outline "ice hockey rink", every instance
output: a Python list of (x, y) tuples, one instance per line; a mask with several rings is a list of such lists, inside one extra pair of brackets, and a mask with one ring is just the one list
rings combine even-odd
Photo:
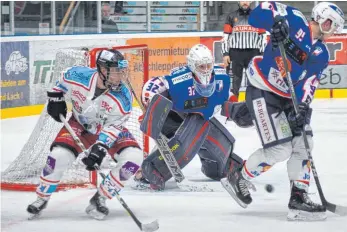
[[(269, 232), (275, 231), (288, 232), (296, 231), (333, 232), (347, 232), (347, 217), (341, 217), (328, 212), (328, 220), (320, 222), (290, 222), (286, 220), (287, 206), (289, 198), (289, 183), (286, 171), (286, 162), (278, 164), (255, 181), (257, 192), (253, 193), (253, 203), (246, 209), (240, 208), (222, 187), (219, 182), (209, 181), (200, 171), (200, 162), (197, 156), (192, 163), (183, 171), (190, 182), (207, 183), (215, 192), (183, 192), (176, 187), (173, 181), (168, 182), (168, 189), (163, 192), (140, 192), (127, 188), (120, 193), (129, 206), (143, 223), (158, 219), (160, 226), (159, 231), (168, 232), (206, 232), (233, 231), (237, 232), (246, 231)], [(140, 231), (116, 199), (107, 202), (110, 212), (109, 216), (103, 221), (97, 221), (88, 217), (84, 212), (89, 200), (94, 193), (94, 189), (76, 189), (54, 194), (47, 208), (38, 220), (27, 221), (26, 206), (37, 198), (34, 192), (21, 192), (1, 191), (1, 230), (8, 232), (31, 232), (38, 231), (61, 232), (73, 232), (77, 231), (86, 232), (106, 231), (123, 232)], [(322, 100), (318, 99), (312, 103), (314, 110), (312, 121), (315, 146), (313, 152), (313, 156), (326, 198), (333, 203), (347, 206), (347, 99)], [(34, 127), (38, 116), (1, 120), (1, 171), (3, 171), (19, 153)], [(261, 146), (254, 128), (241, 129), (236, 127), (232, 122), (228, 122), (227, 126), (236, 139), (236, 144), (234, 152), (245, 158), (253, 151)], [(311, 196), (314, 200), (319, 200), (314, 181), (312, 181), (310, 190)], [(265, 183), (272, 184), (275, 189), (273, 193), (267, 193), (264, 188)], [(225, 118), (219, 118), (224, 123)]]

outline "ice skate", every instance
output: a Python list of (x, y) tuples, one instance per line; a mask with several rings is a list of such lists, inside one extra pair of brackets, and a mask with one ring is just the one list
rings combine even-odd
[(28, 214), (29, 212), (29, 218), (27, 219), (31, 220), (36, 218), (40, 216), (43, 209), (45, 209), (47, 205), (48, 202), (49, 201), (37, 196), (37, 200), (32, 203), (33, 204), (28, 205), (27, 210)]
[(288, 205), (289, 211), (287, 217), (288, 220), (293, 221), (317, 221), (324, 220), (327, 218), (326, 211), (326, 207), (322, 205), (312, 202), (308, 195), (306, 191), (293, 186), (291, 195), (290, 200)]
[(227, 178), (222, 178), (221, 182), (223, 186), (241, 207), (246, 208), (252, 201), (251, 195), (250, 194), (249, 189), (256, 190), (254, 185), (250, 182), (243, 178), (242, 174), (241, 174), (240, 170), (238, 170), (234, 169), (234, 170), (230, 172), (227, 176)]
[(106, 198), (105, 196), (101, 196), (98, 191), (96, 193), (90, 200), (90, 204), (86, 209), (86, 213), (95, 219), (99, 220), (103, 220), (109, 213), (109, 209), (107, 207), (105, 202)]

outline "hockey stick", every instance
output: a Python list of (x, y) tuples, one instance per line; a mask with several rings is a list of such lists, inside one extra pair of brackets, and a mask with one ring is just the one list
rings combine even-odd
[[(146, 224), (140, 222), (139, 220), (134, 214), (123, 199), (117, 191), (116, 196), (116, 197), (123, 207), (132, 218), (140, 229), (142, 231), (148, 232), (152, 232), (157, 230), (159, 229), (159, 225), (157, 220), (154, 221), (150, 223), (146, 223)], [(89, 155), (87, 150), (81, 141), (73, 130), (70, 125), (62, 114), (60, 114), (60, 119), (63, 123), (65, 127), (71, 135), (73, 138), (76, 144), (82, 149), (83, 153), (87, 156)], [(101, 172), (99, 166), (96, 165), (95, 167), (99, 175), (104, 179), (106, 178), (105, 174)]]
[[(198, 186), (192, 183), (188, 183), (188, 182), (185, 178), (185, 177), (170, 148), (168, 144), (168, 138), (160, 132), (159, 138), (155, 141), (159, 151), (165, 162), (170, 172), (174, 178), (178, 187), (182, 190), (187, 191), (202, 191), (213, 192), (214, 190), (205, 185), (203, 186)], [(146, 111), (146, 110), (139, 98), (137, 96), (131, 84), (127, 78), (126, 83), (127, 85), (130, 89), (135, 99), (138, 103), (143, 113)]]
[[(320, 183), (315, 165), (313, 159), (310, 149), (307, 137), (307, 134), (305, 129), (306, 125), (305, 126), (303, 132), (303, 137), (306, 151), (309, 159), (311, 163), (311, 167), (314, 178), (318, 191), (320, 197), (323, 205), (325, 205), (328, 211), (332, 212), (341, 216), (343, 216), (347, 215), (347, 207), (343, 206), (339, 206), (334, 204), (327, 201), (323, 193), (323, 191)], [(284, 66), (286, 73), (291, 96), (294, 107), (295, 112), (298, 113), (298, 105), (294, 87), (293, 84), (289, 70), (287, 62), (287, 57), (285, 52), (284, 45), (285, 44), (281, 43), (279, 45), (280, 52), (284, 65)]]

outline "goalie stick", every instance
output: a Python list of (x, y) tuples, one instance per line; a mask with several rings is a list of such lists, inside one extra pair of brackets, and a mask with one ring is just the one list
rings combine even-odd
[[(132, 218), (137, 225), (140, 229), (142, 231), (149, 232), (153, 232), (159, 229), (159, 224), (157, 220), (154, 221), (150, 223), (141, 223), (137, 217), (134, 214), (123, 199), (117, 191), (116, 196), (117, 200), (120, 202), (123, 207)], [(62, 114), (60, 114), (60, 119), (63, 123), (65, 127), (69, 132), (73, 138), (76, 144), (82, 149), (83, 153), (87, 156), (89, 155), (87, 150), (81, 141), (73, 130), (70, 125)], [(105, 174), (101, 172), (99, 166), (95, 165), (95, 167), (99, 175), (104, 179), (106, 178)]]
[[(323, 192), (317, 172), (313, 159), (309, 146), (309, 145), (305, 128), (306, 127), (305, 125), (303, 132), (303, 137), (306, 151), (309, 159), (311, 163), (311, 168), (318, 191), (321, 200), (323, 205), (326, 206), (327, 210), (341, 216), (346, 216), (347, 214), (347, 207), (343, 206), (336, 205), (327, 201), (323, 193)], [(298, 105), (294, 87), (293, 84), (289, 70), (287, 62), (287, 58), (284, 47), (283, 43), (279, 44), (280, 53), (283, 61), (285, 70), (287, 75), (288, 85), (294, 107), (295, 112), (298, 113)]]
[[(160, 132), (159, 138), (155, 141), (159, 151), (165, 162), (170, 172), (175, 180), (177, 185), (180, 189), (184, 191), (197, 192), (203, 191), (208, 192), (213, 192), (214, 190), (210, 188), (206, 185), (197, 185), (193, 183), (188, 182), (183, 173), (173, 154), (168, 144), (168, 138)], [(127, 85), (130, 89), (135, 99), (138, 103), (143, 113), (146, 111), (146, 110), (142, 103), (137, 96), (131, 84), (127, 78), (126, 83)]]

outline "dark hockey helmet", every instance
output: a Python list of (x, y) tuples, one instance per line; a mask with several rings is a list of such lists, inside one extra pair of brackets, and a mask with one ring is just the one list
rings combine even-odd
[(105, 86), (113, 90), (120, 90), (122, 82), (126, 77), (127, 79), (128, 69), (128, 62), (120, 52), (116, 50), (112, 49), (108, 50), (102, 50), (99, 54), (96, 61), (97, 68), (98, 72), (102, 79)]

